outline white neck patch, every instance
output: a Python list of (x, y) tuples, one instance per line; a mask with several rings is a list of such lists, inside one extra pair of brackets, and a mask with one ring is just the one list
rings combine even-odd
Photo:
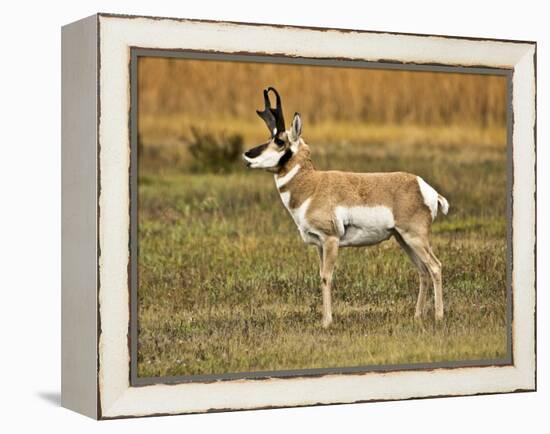
[(299, 164), (296, 164), (287, 174), (281, 177), (277, 175), (275, 175), (275, 180), (277, 188), (281, 188), (293, 179), (296, 174), (297, 174), (301, 167)]

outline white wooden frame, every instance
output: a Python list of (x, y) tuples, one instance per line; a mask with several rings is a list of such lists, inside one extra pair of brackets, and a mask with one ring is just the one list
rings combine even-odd
[[(107, 15), (99, 14), (63, 27), (63, 246), (62, 401), (64, 406), (98, 419), (137, 416), (338, 403), (536, 390), (535, 305), (535, 253), (536, 231), (535, 197), (536, 45), (532, 42), (508, 41), (277, 26)], [(342, 58), (401, 63), (513, 69), (513, 155), (514, 175), (513, 192), (513, 273), (513, 364), (505, 366), (470, 367), (416, 371), (377, 372), (261, 380), (239, 379), (205, 383), (194, 382), (171, 385), (160, 384), (134, 387), (130, 385), (128, 336), (130, 312), (128, 283), (129, 245), (129, 179), (130, 149), (129, 118), (130, 47), (233, 53), (273, 54), (311, 58)]]

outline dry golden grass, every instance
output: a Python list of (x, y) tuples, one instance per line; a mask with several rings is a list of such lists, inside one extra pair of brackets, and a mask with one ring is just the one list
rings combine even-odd
[[(350, 143), (371, 143), (386, 144), (399, 142), (400, 145), (417, 144), (473, 145), (480, 146), (503, 146), (506, 142), (506, 129), (504, 125), (497, 125), (490, 127), (484, 127), (472, 125), (429, 125), (407, 124), (398, 125), (392, 124), (376, 124), (341, 121), (330, 121), (313, 124), (309, 124), (304, 120), (304, 135), (310, 143), (336, 143), (344, 141)], [(140, 137), (143, 143), (175, 143), (188, 140), (192, 126), (215, 132), (239, 133), (251, 144), (265, 141), (268, 134), (264, 123), (253, 113), (246, 118), (234, 118), (220, 117), (214, 120), (206, 119), (197, 116), (181, 114), (145, 114), (140, 116)], [(408, 131), (405, 137), (403, 131)]]
[(453, 124), (483, 127), (496, 125), (503, 126), (506, 120), (506, 77), (455, 73), (421, 72), (311, 66), (153, 58), (139, 58), (139, 114), (197, 116), (210, 121), (223, 117), (251, 121), (256, 117), (253, 109), (263, 107), (262, 88), (274, 85), (281, 93), (287, 118), (297, 111), (303, 115), (306, 125), (330, 122), (381, 124), (445, 125)]

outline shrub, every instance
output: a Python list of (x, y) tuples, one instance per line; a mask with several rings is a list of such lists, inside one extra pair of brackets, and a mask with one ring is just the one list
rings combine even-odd
[(188, 140), (189, 144), (188, 148), (190, 153), (193, 158), (192, 170), (199, 172), (207, 172), (226, 173), (232, 171), (241, 159), (244, 139), (241, 134), (230, 134), (222, 133), (217, 135), (191, 127), (192, 138)]

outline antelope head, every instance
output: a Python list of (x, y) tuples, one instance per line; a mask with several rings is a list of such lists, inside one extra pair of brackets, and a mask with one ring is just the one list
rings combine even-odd
[[(273, 172), (277, 172), (292, 156), (298, 149), (300, 141), (302, 122), (299, 114), (295, 113), (293, 120), (291, 130), (286, 130), (280, 95), (275, 88), (269, 87), (263, 91), (265, 107), (263, 111), (257, 110), (258, 116), (263, 119), (270, 133), (270, 138), (264, 143), (254, 147), (244, 153), (243, 155), (248, 167), (264, 169)], [(276, 108), (271, 107), (269, 95), (270, 91), (274, 93), (276, 98)]]

